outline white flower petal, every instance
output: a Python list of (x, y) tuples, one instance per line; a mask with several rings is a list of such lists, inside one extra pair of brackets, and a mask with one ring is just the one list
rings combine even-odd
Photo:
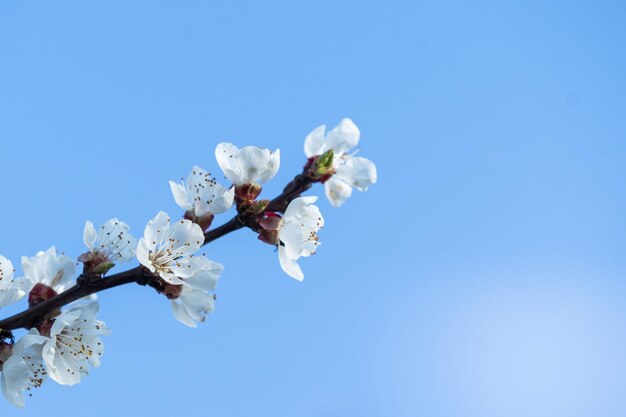
[(346, 183), (334, 177), (332, 177), (324, 183), (325, 193), (328, 199), (334, 207), (339, 207), (351, 196), (352, 192), (352, 188)]
[(33, 257), (22, 256), (22, 268), (24, 272), (24, 280), (28, 281), (28, 292), (35, 284), (40, 283), (48, 286), (60, 293), (74, 284), (74, 277), (76, 269), (74, 260), (65, 255), (57, 255), (55, 247), (51, 247), (46, 252), (40, 251)]
[(356, 188), (360, 191), (366, 191), (368, 187), (377, 182), (377, 172), (375, 164), (371, 161), (365, 158), (359, 157), (350, 157), (345, 162), (345, 163), (337, 167), (335, 177), (340, 179)]
[(242, 171), (238, 163), (239, 150), (235, 145), (224, 142), (217, 145), (215, 152), (216, 159), (225, 176), (234, 184), (241, 184), (243, 179), (242, 176)]
[(95, 228), (92, 222), (88, 220), (85, 224), (84, 231), (84, 237), (83, 235), (84, 242), (88, 249), (92, 250), (94, 249), (94, 245), (96, 241), (97, 235)]
[(148, 268), (151, 272), (155, 272), (156, 270), (155, 266), (152, 263), (150, 256), (151, 251), (146, 242), (145, 238), (141, 238), (139, 242), (137, 247), (136, 256), (140, 263), (144, 266)]
[(360, 132), (357, 126), (348, 118), (343, 118), (339, 124), (328, 133), (327, 138), (328, 146), (333, 149), (336, 157), (338, 157), (353, 148), (357, 146), (360, 136)]
[(168, 237), (173, 240), (171, 246), (172, 251), (177, 253), (179, 257), (192, 255), (201, 247), (204, 242), (204, 235), (200, 226), (188, 220), (180, 220), (171, 224), (169, 230)]
[(164, 235), (164, 231), (169, 229), (170, 219), (166, 212), (160, 211), (153, 219), (149, 220), (146, 227), (144, 231), (144, 237), (148, 249), (153, 250), (157, 245), (161, 244)]
[(281, 150), (277, 149), (273, 152), (266, 150), (269, 154), (269, 157), (264, 165), (264, 167), (261, 171), (257, 180), (258, 184), (262, 184), (268, 181), (275, 176), (280, 166), (280, 151)]
[(192, 328), (196, 328), (197, 324), (193, 320), (185, 307), (179, 302), (174, 299), (171, 303), (173, 313), (176, 319), (182, 323)]
[(284, 248), (288, 256), (293, 259), (299, 258), (304, 248), (304, 241), (305, 239), (302, 225), (296, 221), (288, 220), (283, 222), (281, 228), (279, 229), (278, 236), (282, 244), (280, 246)]
[(303, 281), (304, 275), (301, 269), (295, 260), (289, 257), (286, 250), (282, 245), (278, 247), (279, 260), (281, 267), (285, 273), (299, 281)]
[(193, 202), (184, 185), (179, 184), (169, 180), (170, 187), (175, 201), (178, 206), (185, 210), (191, 210), (193, 207)]
[(325, 141), (325, 133), (326, 127), (325, 125), (321, 125), (309, 133), (305, 139), (304, 146), (304, 152), (308, 159), (314, 156), (323, 154), (327, 149)]
[(305, 197), (300, 197), (296, 198), (290, 202), (284, 214), (283, 218), (286, 220), (298, 219), (302, 214), (307, 206), (316, 202), (318, 198), (317, 196), (307, 196)]
[[(209, 211), (213, 214), (219, 214), (224, 212), (228, 210), (233, 204), (234, 200), (235, 188), (233, 187), (227, 189), (221, 185), (219, 183), (216, 187), (216, 196), (212, 203), (207, 207)], [(202, 213), (196, 213), (200, 216), (206, 214), (206, 212)]]
[(25, 403), (24, 397), (22, 393), (29, 385), (30, 379), (28, 366), (23, 358), (18, 355), (12, 355), (4, 364), (2, 368), (1, 381), (1, 387), (5, 398), (14, 405), (18, 407), (24, 407)]

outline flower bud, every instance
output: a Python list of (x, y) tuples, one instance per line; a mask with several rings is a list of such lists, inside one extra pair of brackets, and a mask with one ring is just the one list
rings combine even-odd
[(278, 214), (273, 212), (266, 213), (259, 222), (260, 229), (258, 239), (262, 241), (271, 245), (278, 245), (279, 241), (278, 235), (278, 231), (280, 227), (281, 220), (281, 216)]
[(263, 188), (258, 184), (254, 183), (246, 183), (248, 184), (237, 185), (235, 188), (235, 201), (239, 212), (246, 209), (250, 205), (253, 203), (260, 194)]
[(322, 154), (313, 156), (309, 158), (304, 168), (310, 178), (318, 182), (324, 183), (326, 181), (335, 173), (335, 168), (333, 164), (334, 156), (334, 151), (331, 149)]
[(4, 342), (0, 342), (0, 370), (2, 370), (2, 366), (11, 355), (13, 350), (13, 344), (11, 343)]
[(37, 283), (32, 289), (29, 294), (28, 299), (29, 307), (32, 307), (44, 301), (57, 295), (57, 292), (52, 288), (46, 285), (41, 283)]

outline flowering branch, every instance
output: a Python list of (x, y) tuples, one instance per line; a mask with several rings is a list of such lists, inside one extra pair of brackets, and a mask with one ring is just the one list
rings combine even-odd
[[(323, 125), (310, 133), (305, 140), (305, 153), (308, 159), (303, 171), (287, 184), (282, 193), (271, 200), (258, 199), (263, 184), (277, 173), (280, 162), (280, 152), (250, 146), (240, 149), (229, 143), (219, 143), (215, 152), (218, 165), (233, 185), (225, 188), (200, 167), (194, 166), (186, 181), (169, 183), (175, 200), (185, 212), (183, 220), (172, 222), (166, 213), (160, 212), (148, 222), (142, 238), (137, 240), (129, 232), (129, 226), (117, 219), (110, 219), (97, 229), (90, 221), (86, 222), (83, 239), (88, 250), (77, 258), (83, 265), (83, 271), (74, 282), (75, 261), (51, 248), (32, 257), (22, 257), (23, 277), (14, 279), (12, 262), (0, 255), (0, 307), (11, 304), (28, 295), (28, 309), (0, 321), (0, 357), (1, 385), (4, 396), (16, 406), (24, 406), (24, 391), (39, 387), (49, 377), (62, 385), (74, 385), (87, 375), (90, 367), (98, 367), (104, 350), (100, 337), (111, 333), (105, 324), (95, 318), (99, 308), (98, 302), (87, 302), (86, 298), (108, 289), (132, 283), (151, 287), (170, 300), (174, 315), (180, 322), (191, 327), (204, 320), (214, 307), (214, 291), (224, 266), (196, 254), (200, 247), (244, 227), (253, 230), (261, 241), (276, 247), (282, 269), (293, 278), (301, 280), (305, 277), (296, 260), (314, 254), (319, 244), (317, 233), (325, 224), (316, 202), (317, 197), (299, 197), (317, 182), (324, 184), (326, 195), (333, 206), (341, 206), (350, 195), (353, 187), (363, 191), (377, 180), (376, 168), (371, 161), (346, 153), (358, 144), (359, 131), (349, 119), (345, 119), (326, 135)], [(238, 214), (219, 227), (209, 229), (216, 215), (227, 211), (234, 203)], [(106, 276), (111, 267), (134, 258), (138, 259), (141, 265), (119, 273)], [(13, 331), (22, 328), (29, 332), (16, 342)]]
[[(69, 289), (6, 319), (0, 320), (0, 331), (8, 331), (20, 328), (32, 328), (47, 315), (62, 307), (89, 295), (126, 284), (135, 283), (152, 287), (163, 293), (159, 277), (141, 265), (129, 270), (105, 277), (80, 275), (77, 279), (77, 284)], [(280, 195), (270, 201), (265, 211), (284, 211), (289, 203), (305, 191), (311, 188), (313, 181), (304, 174), (299, 174), (288, 184)], [(241, 219), (238, 214), (220, 226), (205, 233), (203, 246), (228, 234), (242, 228), (247, 224), (253, 224), (254, 219)]]

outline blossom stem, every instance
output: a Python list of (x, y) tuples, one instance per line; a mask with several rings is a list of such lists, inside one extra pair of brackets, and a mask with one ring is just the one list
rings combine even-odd
[[(147, 285), (157, 289), (159, 277), (150, 273), (146, 268), (140, 266), (99, 279), (89, 279), (81, 274), (76, 285), (63, 292), (10, 317), (0, 320), (0, 331), (8, 331), (23, 328), (29, 329), (42, 320), (64, 306), (89, 295), (126, 284), (135, 283), (142, 285)], [(271, 200), (263, 212), (284, 212), (289, 203), (311, 187), (315, 181), (304, 172), (295, 176), (293, 180), (286, 186), (281, 194)], [(252, 223), (248, 219), (244, 221), (237, 215), (217, 228), (205, 232), (203, 246), (245, 226)]]

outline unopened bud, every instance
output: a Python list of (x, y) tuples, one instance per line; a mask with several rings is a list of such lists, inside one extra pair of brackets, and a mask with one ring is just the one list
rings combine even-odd
[(239, 185), (235, 187), (235, 200), (237, 208), (240, 213), (253, 203), (260, 194), (263, 188), (258, 184), (252, 183), (245, 184)]
[(32, 307), (44, 301), (57, 295), (57, 292), (52, 288), (46, 285), (41, 283), (37, 283), (31, 290), (29, 294), (28, 299), (29, 307)]
[(261, 229), (259, 232), (258, 239), (264, 242), (272, 245), (276, 245), (279, 243), (278, 232), (280, 225), (281, 221), (281, 217), (278, 213), (270, 212), (264, 214), (263, 218), (259, 221), (259, 225)]
[(310, 178), (311, 178), (315, 181), (324, 183), (327, 180), (336, 172), (333, 164), (334, 156), (334, 151), (331, 149), (324, 153), (310, 158), (304, 168)]
[(269, 200), (260, 200), (254, 202), (246, 208), (246, 210), (240, 213), (240, 217), (245, 218), (253, 218), (257, 216), (262, 213), (269, 204)]

